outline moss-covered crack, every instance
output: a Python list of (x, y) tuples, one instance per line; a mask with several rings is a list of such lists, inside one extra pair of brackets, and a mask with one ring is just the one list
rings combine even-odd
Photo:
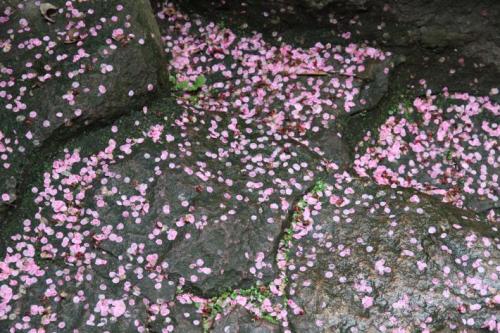
[[(282, 322), (288, 320), (285, 318), (278, 318), (276, 308), (280, 311), (288, 310), (290, 301), (286, 292), (288, 284), (287, 271), (287, 264), (290, 260), (293, 243), (295, 239), (294, 232), (298, 225), (304, 225), (311, 222), (304, 220), (304, 213), (309, 205), (308, 198), (311, 197), (317, 199), (326, 188), (327, 184), (323, 179), (319, 179), (314, 184), (300, 199), (294, 206), (293, 212), (290, 225), (284, 229), (279, 241), (277, 250), (276, 261), (280, 272), (277, 279), (268, 284), (255, 283), (252, 287), (244, 289), (230, 289), (208, 299), (193, 300), (195, 306), (202, 315), (203, 321), (203, 331), (207, 333), (211, 331), (215, 322), (229, 309), (238, 304), (243, 305), (247, 308), (256, 309), (258, 313), (254, 313), (255, 317), (267, 321), (278, 326)], [(177, 294), (183, 293), (183, 289), (179, 288)], [(271, 312), (267, 310), (270, 306), (274, 310)]]

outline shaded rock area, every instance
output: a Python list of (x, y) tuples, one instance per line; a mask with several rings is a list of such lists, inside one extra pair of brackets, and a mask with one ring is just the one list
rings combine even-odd
[(180, 333), (473, 332), (500, 332), (500, 264), (498, 158), (499, 116), (497, 2), (482, 1), (474, 5), (462, 2), (346, 0), (338, 1), (113, 1), (7, 1), (0, 2), (0, 233), (0, 333), (103, 332)]
[(479, 58), (485, 64), (491, 64), (498, 69), (500, 64), (498, 55), (500, 51), (498, 35), (493, 32), (500, 29), (499, 22), (495, 19), (500, 13), (500, 5), (487, 1), (477, 1), (472, 8), (467, 1), (441, 1), (437, 2), (425, 1), (377, 1), (361, 0), (349, 1), (329, 1), (332, 10), (343, 8), (359, 12), (361, 17), (365, 14), (374, 16), (382, 11), (394, 17), (401, 29), (400, 33), (390, 32), (384, 32), (383, 38), (389, 43), (399, 45), (419, 44), (426, 48), (462, 48), (465, 55)]
[[(422, 76), (427, 79), (430, 87), (435, 91), (440, 91), (445, 85), (452, 91), (468, 91), (475, 94), (488, 94), (490, 89), (498, 85), (498, 52), (500, 43), (497, 32), (499, 28), (497, 18), (500, 12), (500, 5), (497, 1), (484, 0), (471, 3), (467, 0), (453, 1), (428, 1), (424, 0), (410, 1), (350, 0), (333, 1), (323, 0), (301, 1), (287, 1), (283, 0), (269, 1), (252, 0), (243, 2), (213, 1), (194, 2), (187, 0), (177, 1), (184, 10), (201, 14), (240, 30), (256, 31), (272, 38), (274, 32), (278, 32), (286, 40), (302, 46), (310, 46), (319, 41), (343, 44), (351, 42), (361, 44), (378, 45), (381, 49), (393, 51), (405, 65), (399, 67), (396, 80), (412, 85), (419, 90), (418, 81)], [(153, 1), (153, 6), (160, 6), (159, 1)]]
[(16, 199), (16, 186), (20, 186), (25, 161), (42, 146), (51, 146), (63, 137), (67, 137), (83, 126), (108, 120), (142, 106), (157, 88), (164, 90), (168, 81), (167, 66), (163, 52), (158, 28), (148, 0), (134, 1), (105, 1), (99, 7), (92, 2), (67, 2), (3, 1), (0, 8), (2, 17), (0, 67), (1, 90), (0, 139), (2, 146), (2, 166), (0, 176), (0, 192), (5, 197), (0, 202), (0, 210), (6, 204), (12, 204)]

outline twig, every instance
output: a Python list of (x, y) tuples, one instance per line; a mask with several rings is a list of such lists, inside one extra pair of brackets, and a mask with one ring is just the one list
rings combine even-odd
[(332, 76), (336, 75), (343, 76), (352, 77), (356, 78), (357, 76), (358, 75), (351, 74), (351, 75), (334, 71), (324, 72), (326, 71), (310, 71), (312, 72), (309, 72), (293, 73), (298, 76)]

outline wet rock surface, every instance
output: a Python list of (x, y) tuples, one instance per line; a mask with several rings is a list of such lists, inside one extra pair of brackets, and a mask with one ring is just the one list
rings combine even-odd
[(438, 204), (433, 198), (410, 191), (379, 187), (367, 182), (352, 178), (348, 175), (340, 175), (332, 179), (334, 186), (328, 187), (310, 204), (312, 229), (308, 235), (295, 243), (291, 250), (292, 254), (287, 273), (291, 282), (289, 294), (304, 310), (304, 315), (291, 319), (292, 327), (298, 332), (348, 332), (403, 331), (408, 332), (420, 330), (435, 331), (460, 327), (474, 329), (486, 328), (491, 321), (495, 322), (497, 307), (495, 299), (499, 285), (497, 273), (498, 263), (498, 230), (475, 215)]
[(498, 209), (498, 175), (495, 170), (499, 169), (497, 153), (499, 132), (495, 120), (499, 114), (499, 108), (487, 98), (477, 98), (464, 93), (444, 96), (430, 96), (415, 99), (412, 104), (402, 105), (389, 111), (391, 114), (381, 126), (370, 130), (356, 148), (354, 167), (358, 174), (365, 176), (371, 175), (380, 184), (387, 185), (396, 184), (403, 187), (411, 187), (426, 193), (441, 197), (443, 201), (480, 212), (489, 212)]
[[(270, 38), (274, 37), (272, 32), (279, 32), (284, 39), (294, 44), (309, 47), (320, 41), (324, 43), (331, 42), (341, 44), (352, 42), (359, 44), (377, 45), (402, 57), (404, 63), (397, 71), (397, 79), (407, 84), (413, 84), (415, 89), (419, 89), (418, 80), (424, 76), (428, 81), (429, 87), (435, 91), (441, 90), (443, 86), (448, 86), (451, 91), (466, 91), (476, 94), (487, 94), (492, 87), (497, 86), (498, 60), (498, 23), (496, 19), (500, 10), (499, 3), (492, 1), (478, 1), (472, 7), (468, 1), (380, 1), (376, 0), (316, 1), (253, 1), (229, 3), (224, 1), (198, 2), (179, 0), (177, 2), (184, 10), (201, 14), (239, 30), (259, 32)], [(320, 10), (316, 4), (323, 6)]]
[(168, 80), (165, 57), (162, 48), (159, 31), (149, 1), (105, 1), (99, 7), (90, 2), (57, 2), (11, 1), (2, 3), (2, 28), (0, 34), (2, 52), (0, 56), (0, 77), (2, 81), (0, 106), (3, 111), (0, 116), (1, 128), (0, 135), (2, 162), (0, 177), (0, 192), (5, 196), (0, 205), (11, 204), (16, 200), (16, 189), (26, 160), (43, 145), (52, 145), (62, 137), (67, 137), (78, 129), (98, 121), (106, 121), (143, 105), (154, 90), (163, 89)]
[[(486, 1), (477, 2), (473, 8), (469, 7), (467, 1), (443, 1), (437, 2), (415, 1), (391, 1), (387, 2), (377, 1), (346, 1), (359, 10), (367, 12), (371, 11), (384, 12), (394, 17), (402, 29), (399, 33), (390, 33), (386, 38), (390, 42), (402, 45), (413, 43), (418, 43), (427, 48), (442, 49), (452, 47), (459, 47), (463, 48), (465, 55), (479, 57), (483, 63), (493, 65), (498, 69), (500, 64), (498, 60), (498, 36), (492, 33), (495, 29), (499, 29), (498, 22), (493, 18), (500, 13), (500, 6)], [(336, 2), (337, 6), (342, 4)]]
[(265, 321), (256, 319), (253, 315), (246, 310), (242, 308), (235, 308), (226, 316), (218, 322), (212, 332), (223, 333), (230, 332), (253, 333), (276, 333), (280, 332), (279, 326), (273, 324)]
[[(445, 4), (419, 2), (337, 1), (162, 2), (148, 1), (95, 1), (38, 2), (10, 0), (0, 12), (0, 98), (5, 108), (0, 121), (0, 211), (0, 332), (225, 332), (272, 333), (327, 332), (474, 332), (499, 330), (498, 158), (498, 81), (494, 55), (498, 46), (493, 19), (497, 4), (472, 6), (449, 4), (456, 21), (438, 9)], [(495, 45), (479, 55), (474, 50), (489, 43)]]

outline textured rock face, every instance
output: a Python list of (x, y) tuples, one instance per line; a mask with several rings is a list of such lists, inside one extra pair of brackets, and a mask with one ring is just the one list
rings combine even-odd
[[(321, 10), (330, 5), (336, 2), (337, 1), (331, 0), (305, 0), (307, 1), (303, 1), (304, 5), (310, 8), (314, 9)], [(364, 8), (364, 7), (368, 1), (369, 0), (348, 0), (344, 2), (346, 6), (351, 6), (355, 8)]]
[(497, 18), (500, 13), (500, 6), (497, 2), (485, 1), (478, 1), (473, 8), (467, 0), (451, 1), (413, 1), (346, 0), (338, 1), (312, 0), (303, 2), (307, 7), (316, 10), (328, 11), (332, 13), (353, 11), (364, 12), (375, 12), (393, 15), (393, 19), (406, 28), (399, 31), (394, 30), (388, 38), (392, 43), (396, 43), (401, 46), (416, 42), (422, 43), (423, 47), (435, 48), (462, 47), (466, 55), (479, 58), (486, 64), (492, 64), (500, 70), (500, 64), (498, 55), (500, 51), (498, 35), (493, 32), (500, 28)]
[(280, 332), (279, 326), (270, 323), (262, 320), (256, 320), (253, 315), (246, 310), (241, 308), (236, 307), (227, 315), (219, 321), (216, 324), (213, 330), (214, 333), (226, 333), (230, 332), (247, 333), (276, 333)]
[[(212, 120), (218, 118), (219, 123), (230, 122), (225, 116), (198, 114), (200, 121), (191, 118), (188, 112), (171, 107), (168, 111), (172, 121), (171, 125), (152, 125), (147, 131), (118, 145), (109, 129), (101, 131), (109, 138), (106, 148), (84, 157), (79, 150), (68, 151), (64, 158), (54, 161), (53, 168), (46, 173), (44, 189), (37, 194), (34, 202), (48, 206), (30, 222), (26, 223), (20, 246), (9, 248), (5, 264), (9, 267), (16, 258), (23, 255), (33, 268), (17, 267), (17, 271), (33, 278), (27, 293), (21, 288), (12, 288), (16, 301), (9, 299), (2, 313), (5, 325), (12, 328), (25, 310), (20, 304), (29, 303), (48, 292), (42, 281), (59, 277), (45, 309), (54, 315), (54, 325), (60, 321), (86, 332), (94, 326), (120, 333), (126, 322), (106, 319), (111, 315), (117, 318), (124, 316), (135, 324), (126, 330), (134, 331), (155, 320), (146, 314), (174, 301), (180, 289), (184, 288), (200, 296), (212, 296), (231, 288), (246, 288), (258, 282), (267, 284), (276, 274), (275, 257), (280, 235), (295, 202), (312, 183), (314, 171), (320, 172), (324, 169), (299, 147), (269, 142), (263, 131), (241, 122), (236, 125), (242, 132), (206, 142)], [(195, 331), (202, 326), (193, 324), (194, 317), (181, 319), (186, 312), (179, 312), (179, 318), (168, 316), (169, 312), (157, 310), (170, 321), (159, 321), (158, 326), (173, 321), (175, 327), (192, 326)], [(135, 307), (130, 313), (124, 309), (134, 305), (136, 296), (145, 308)], [(82, 320), (75, 322), (68, 320), (73, 312), (81, 313)], [(15, 280), (14, 271), (8, 270), (3, 278)], [(74, 303), (75, 296), (80, 300), (71, 306), (63, 306), (67, 300)], [(72, 244), (68, 244), (69, 238), (59, 236), (71, 233)], [(252, 149), (255, 155), (251, 157), (243, 148)], [(280, 190), (287, 182), (293, 182), (293, 186)], [(75, 141), (74, 146), (83, 146), (89, 143)], [(32, 325), (38, 326), (35, 311)]]
[[(44, 2), (26, 1), (10, 1), (1, 8), (0, 55), (1, 108), (0, 153), (3, 157), (0, 171), (0, 193), (9, 195), (0, 205), (13, 202), (15, 198), (15, 186), (26, 159), (43, 143), (50, 145), (50, 139), (65, 136), (81, 126), (115, 117), (142, 105), (155, 89), (166, 89), (168, 77), (158, 28), (148, 0), (118, 1), (107, 0), (97, 6), (91, 1), (60, 1)], [(49, 5), (56, 7), (43, 16), (44, 8)]]
[(428, 96), (416, 99), (389, 111), (391, 114), (381, 126), (369, 130), (356, 148), (354, 168), (360, 175), (373, 177), (379, 184), (386, 185), (396, 184), (405, 187), (411, 187), (423, 192), (437, 196), (453, 205), (481, 212), (494, 212), (498, 207), (499, 185), (496, 170), (500, 167), (497, 154), (499, 131), (495, 120), (500, 113), (499, 107), (488, 98), (477, 98), (464, 93), (443, 96)]
[[(136, 226), (127, 224), (122, 232), (125, 236), (122, 245), (109, 244), (109, 251), (121, 253), (138, 241), (138, 236), (142, 233), (147, 252), (159, 254), (159, 262), (166, 261), (170, 274), (186, 277), (190, 286), (203, 295), (215, 295), (230, 288), (249, 286), (258, 280), (267, 281), (274, 275), (274, 251), (277, 246), (278, 238), (294, 201), (311, 183), (308, 168), (321, 170), (317, 163), (305, 154), (303, 150), (288, 145), (282, 146), (269, 142), (255, 130), (251, 136), (239, 135), (233, 138), (241, 146), (255, 146), (254, 152), (259, 157), (253, 159), (241, 152), (234, 143), (230, 145), (215, 141), (206, 142), (211, 116), (206, 116), (204, 124), (189, 126), (185, 129), (189, 136), (184, 136), (173, 127), (164, 128), (169, 137), (180, 138), (168, 143), (159, 140), (153, 147), (138, 151), (130, 158), (109, 168), (113, 176), (105, 187), (130, 187), (122, 180), (129, 179), (131, 184), (147, 184), (144, 190), (145, 198), (143, 205), (149, 205)], [(300, 163), (305, 167), (295, 173), (297, 191), (279, 192), (279, 184), (289, 176), (288, 166)], [(111, 201), (99, 215), (113, 227), (121, 221), (119, 212), (113, 209), (114, 205)], [(156, 239), (147, 239), (147, 232), (155, 228), (160, 224), (162, 243), (155, 245)], [(263, 167), (273, 176), (261, 174), (254, 188), (255, 170)], [(282, 151), (287, 146), (286, 161), (280, 162), (275, 157), (277, 151)], [(207, 156), (214, 158), (200, 163)], [(97, 187), (96, 195), (104, 190)], [(259, 144), (262, 138), (267, 145)], [(105, 241), (100, 246), (108, 247)]]
[(419, 330), (431, 332), (450, 329), (466, 328), (471, 330), (495, 326), (498, 307), (498, 267), (500, 256), (498, 245), (498, 231), (496, 227), (489, 226), (474, 215), (439, 204), (432, 198), (413, 192), (380, 187), (344, 175), (336, 178), (319, 199), (310, 205), (312, 231), (304, 238), (299, 240), (292, 249), (293, 257), (288, 266), (288, 275), (291, 282), (290, 295), (304, 310), (304, 315), (290, 320), (296, 332), (413, 332)]
[[(444, 332), (499, 331), (499, 241), (496, 219), (498, 196), (498, 89), (488, 88), (490, 96), (477, 96), (445, 90), (437, 98), (418, 72), (410, 72), (411, 83), (388, 74), (398, 70), (402, 58), (362, 35), (366, 27), (357, 14), (375, 15), (373, 30), (385, 35), (384, 20), (394, 14), (386, 41), (407, 45), (427, 39), (419, 35), (408, 38), (397, 17), (411, 25), (417, 14), (409, 0), (386, 4), (368, 0), (307, 2), (283, 1), (232, 2), (221, 0), (193, 3), (205, 16), (189, 16), (169, 2), (153, 1), (161, 33), (146, 1), (52, 1), (54, 5), (35, 1), (8, 0), (8, 7), (0, 13), (0, 42), (0, 96), (6, 112), (0, 113), (0, 204), (0, 229), (0, 332), (57, 333), (161, 333)], [(432, 48), (464, 41), (447, 31), (433, 43), (425, 43), (425, 53), (412, 58), (418, 64)], [(436, 29), (429, 5), (420, 11), (427, 29)], [(411, 93), (406, 97), (396, 83), (404, 81)], [(172, 97), (164, 86), (168, 68)], [(444, 82), (456, 72), (446, 67)], [(151, 100), (156, 90), (165, 98)], [(461, 66), (471, 61), (452, 58)], [(345, 3), (344, 11), (329, 12)], [(219, 11), (223, 19), (211, 22)], [(287, 30), (284, 37), (274, 31)]]

